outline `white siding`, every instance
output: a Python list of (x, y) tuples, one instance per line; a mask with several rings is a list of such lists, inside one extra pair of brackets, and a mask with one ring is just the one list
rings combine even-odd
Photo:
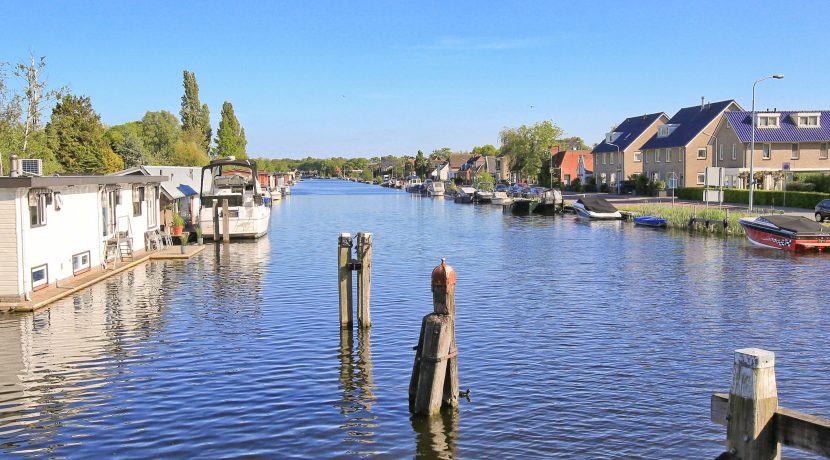
[(0, 298), (7, 297), (16, 299), (21, 295), (18, 259), (17, 214), (14, 190), (0, 191)]

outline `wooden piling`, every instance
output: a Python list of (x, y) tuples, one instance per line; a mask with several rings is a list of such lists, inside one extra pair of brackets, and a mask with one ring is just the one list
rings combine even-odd
[(452, 339), (452, 319), (447, 315), (441, 315), (433, 313), (424, 318), (424, 330), (416, 395), (414, 403), (414, 410), (415, 414), (431, 415), (440, 411), (443, 401), (444, 386), (447, 367), (447, 360), (449, 356)]
[(352, 297), (352, 277), (349, 265), (351, 258), (352, 241), (350, 233), (341, 233), (338, 240), (338, 268), (339, 290), (339, 306), (340, 328), (351, 328), (353, 324)]
[(357, 257), (359, 264), (359, 268), (357, 274), (357, 306), (358, 328), (364, 328), (371, 327), (370, 303), (372, 252), (372, 233), (362, 232), (357, 232)]
[(227, 243), (230, 242), (229, 228), (230, 224), (229, 217), (229, 207), (227, 199), (222, 199), (222, 214), (223, 222), (222, 221), (223, 228), (223, 242)]
[(727, 449), (742, 460), (779, 460), (781, 455), (780, 446), (776, 436), (774, 420), (778, 405), (777, 391), (774, 368), (774, 353), (757, 348), (737, 349), (734, 358), (731, 389), (729, 396), (727, 431)]
[(456, 273), (454, 269), (446, 264), (445, 259), (442, 258), (441, 263), (433, 271), (431, 277), (431, 287), (433, 295), (434, 313), (448, 315), (451, 321), (450, 327), (452, 336), (449, 355), (447, 361), (447, 365), (443, 396), (443, 406), (457, 407), (459, 390), (457, 347), (455, 337), (455, 324), (456, 314), (455, 301)]
[(213, 228), (214, 226), (213, 235), (213, 241), (216, 242), (218, 241), (218, 236), (220, 231), (219, 222), (219, 215), (218, 202), (214, 199), (212, 203), (213, 213)]

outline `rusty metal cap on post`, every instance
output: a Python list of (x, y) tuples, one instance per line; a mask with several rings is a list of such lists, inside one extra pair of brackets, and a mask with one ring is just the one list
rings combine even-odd
[(440, 264), (432, 271), (431, 280), (431, 284), (434, 286), (441, 286), (456, 285), (456, 272), (451, 266), (447, 265), (443, 257)]

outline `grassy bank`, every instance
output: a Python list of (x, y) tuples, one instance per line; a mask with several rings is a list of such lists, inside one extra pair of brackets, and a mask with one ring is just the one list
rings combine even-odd
[[(692, 217), (722, 221), (728, 218), (726, 229), (721, 225), (712, 225), (708, 231), (712, 233), (740, 236), (746, 235), (743, 228), (739, 223), (740, 218), (749, 216), (748, 213), (730, 210), (728, 216), (725, 210), (712, 207), (675, 206), (663, 204), (634, 204), (630, 205), (619, 205), (618, 209), (644, 216), (648, 215), (661, 217), (666, 219), (669, 228), (687, 229), (689, 221)], [(705, 225), (696, 225), (693, 230), (707, 232)]]

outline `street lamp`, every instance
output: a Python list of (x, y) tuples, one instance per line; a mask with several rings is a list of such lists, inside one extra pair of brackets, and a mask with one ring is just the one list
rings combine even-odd
[[(624, 163), (621, 153), (620, 155), (620, 150), (619, 146), (615, 144), (610, 142), (605, 142), (609, 145), (616, 147), (617, 151), (617, 156), (620, 162), (620, 176), (621, 176), (624, 177)], [(621, 193), (621, 177), (617, 178), (617, 194), (620, 195)]]
[(754, 175), (754, 154), (755, 134), (756, 124), (755, 101), (755, 87), (760, 82), (770, 78), (779, 79), (783, 79), (785, 76), (778, 74), (773, 75), (762, 78), (754, 82), (752, 89), (752, 102), (751, 125), (751, 138), (750, 159), (749, 182), (750, 180), (749, 192), (748, 209), (751, 214), (753, 207)]

